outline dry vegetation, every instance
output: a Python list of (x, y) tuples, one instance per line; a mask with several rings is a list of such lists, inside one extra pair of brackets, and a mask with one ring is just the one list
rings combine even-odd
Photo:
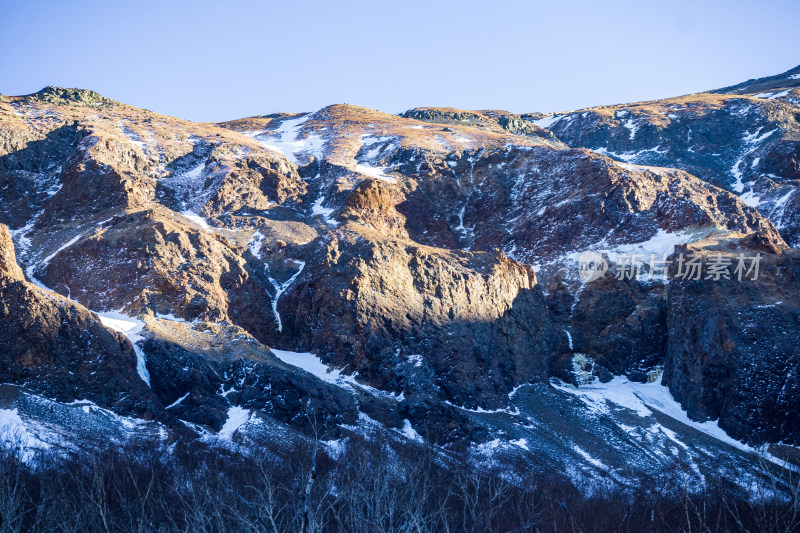
[[(351, 441), (346, 450), (336, 454), (313, 440), (291, 454), (257, 454), (245, 457), (229, 451), (179, 441), (175, 446), (147, 445), (120, 450), (110, 447), (73, 461), (42, 456), (34, 469), (17, 460), (14, 447), (0, 451), (0, 532), (97, 532), (128, 531), (151, 532), (371, 532), (528, 531), (634, 532), (649, 531), (795, 531), (800, 525), (800, 503), (795, 479), (775, 477), (754, 488), (749, 498), (742, 498), (741, 488), (720, 476), (700, 492), (689, 492), (678, 464), (658, 478), (648, 478), (624, 491), (605, 491), (586, 497), (575, 490), (567, 480), (557, 476), (534, 475), (511, 482), (495, 471), (478, 471), (465, 465), (444, 467), (432, 448), (411, 455), (377, 439)], [(793, 492), (776, 497), (778, 487), (795, 482)]]

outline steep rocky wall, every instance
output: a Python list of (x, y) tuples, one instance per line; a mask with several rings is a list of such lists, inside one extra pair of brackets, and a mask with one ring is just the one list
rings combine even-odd
[(554, 333), (533, 270), (500, 254), (445, 252), (406, 241), (386, 241), (369, 231), (350, 224), (320, 244), (303, 273), (281, 300), (278, 309), (286, 317), (283, 331), (274, 342), (287, 342), (299, 349), (313, 349), (327, 360), (356, 372), (374, 386), (408, 394), (433, 394), (469, 408), (506, 406), (508, 391), (520, 383), (545, 377), (547, 360), (557, 348), (558, 336)]
[(674, 232), (716, 227), (742, 233), (764, 230), (780, 241), (779, 233), (766, 218), (730, 193), (706, 183), (682, 171), (621, 164), (587, 150), (558, 150), (547, 146), (463, 154), (446, 160), (419, 159), (426, 154), (413, 153), (396, 155), (407, 160), (400, 168), (415, 179), (406, 185), (405, 200), (396, 207), (407, 218), (406, 227), (412, 239), (432, 246), (490, 251), (497, 247), (526, 262), (538, 263), (555, 261), (570, 253), (603, 243), (606, 247), (648, 240), (659, 230)]
[(736, 265), (738, 253), (762, 255), (758, 280), (674, 280), (669, 288), (667, 328), (669, 337), (663, 381), (692, 418), (698, 420), (719, 420), (719, 425), (735, 438), (757, 443), (769, 441), (800, 442), (800, 412), (797, 408), (800, 397), (800, 352), (796, 334), (800, 326), (800, 256), (796, 250), (781, 251), (752, 246), (740, 241), (703, 244), (680, 248), (677, 252), (694, 253), (707, 259), (718, 253)]
[(765, 84), (751, 84), (749, 93), (738, 96), (723, 94), (700, 94), (643, 103), (602, 107), (554, 115), (533, 122), (545, 125), (569, 146), (590, 148), (624, 162), (682, 169), (712, 184), (742, 196), (748, 203), (774, 222), (786, 241), (795, 246), (799, 246), (796, 202), (786, 204), (787, 195), (795, 195), (800, 176), (800, 88), (788, 72)]
[(167, 314), (190, 320), (200, 318), (210, 321), (232, 320), (248, 327), (255, 322), (273, 322), (269, 304), (271, 287), (260, 264), (248, 263), (243, 248), (222, 234), (198, 227), (189, 220), (176, 214), (157, 209), (136, 212), (114, 217), (101, 226), (92, 228), (71, 245), (60, 251), (36, 273), (47, 286), (92, 308), (100, 310), (123, 309), (135, 314), (146, 311)]
[(6, 226), (0, 225), (0, 336), (0, 379), (5, 382), (18, 384), (45, 395), (63, 401), (86, 399), (125, 415), (149, 417), (160, 412), (162, 406), (136, 372), (137, 361), (132, 345), (123, 335), (105, 328), (96, 316), (85, 308), (56, 295), (42, 290), (25, 281), (16, 264), (10, 237)]

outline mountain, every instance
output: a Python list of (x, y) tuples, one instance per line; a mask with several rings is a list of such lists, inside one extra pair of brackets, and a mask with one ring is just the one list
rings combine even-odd
[(544, 115), (530, 121), (535, 125), (549, 129), (559, 139), (572, 146), (589, 148), (626, 163), (677, 168), (687, 171), (710, 183), (739, 195), (750, 206), (755, 207), (775, 224), (786, 241), (794, 247), (800, 246), (798, 210), (800, 199), (795, 192), (800, 176), (800, 116), (797, 111), (800, 100), (800, 66), (780, 75), (754, 80), (723, 89), (662, 100), (593, 108), (571, 112)]
[[(4, 359), (4, 409), (28, 438), (29, 457), (52, 450), (56, 441), (87, 452), (106, 433), (123, 442), (184, 443), (243, 454), (323, 441), (329, 461), (342, 462), (363, 439), (382, 438), (413, 456), (433, 449), (442, 463), (497, 468), (512, 479), (531, 471), (561, 478), (584, 495), (603, 487), (623, 492), (680, 464), (693, 491), (724, 473), (739, 480), (738, 491), (797, 469), (800, 435), (797, 334), (800, 329), (800, 200), (795, 193), (799, 178), (800, 67), (786, 73), (715, 91), (665, 100), (550, 114), (420, 107), (396, 116), (351, 105), (332, 105), (315, 112), (256, 116), (215, 124), (198, 124), (132, 107), (85, 90), (49, 87), (29, 96), (0, 96), (0, 350)], [(736, 265), (742, 256), (758, 257), (761, 276), (678, 279), (678, 255)], [(669, 280), (613, 275), (628, 254), (671, 260)], [(604, 257), (612, 271), (590, 282), (579, 277), (579, 255), (587, 250)], [(78, 416), (88, 431), (74, 433), (65, 421)]]

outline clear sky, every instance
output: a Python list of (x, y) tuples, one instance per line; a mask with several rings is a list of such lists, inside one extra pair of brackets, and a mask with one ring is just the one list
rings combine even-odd
[(467, 109), (504, 109), (515, 112), (554, 111), (667, 97), (725, 86), (756, 77), (780, 73), (800, 64), (800, 1), (602, 1), (450, 1), (423, 0), (314, 2), (299, 0), (269, 1), (102, 1), (0, 0), (0, 94), (28, 94), (48, 85), (88, 88), (125, 103), (196, 121), (216, 121), (273, 112), (315, 110), (331, 103), (355, 104), (395, 113), (416, 106), (446, 106)]

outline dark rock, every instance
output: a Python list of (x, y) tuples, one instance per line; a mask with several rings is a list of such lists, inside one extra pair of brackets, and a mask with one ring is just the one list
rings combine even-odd
[[(800, 441), (800, 412), (796, 407), (800, 398), (800, 348), (796, 336), (800, 323), (800, 258), (796, 250), (778, 254), (762, 254), (758, 280), (675, 280), (670, 284), (668, 319), (669, 342), (663, 380), (674, 396), (695, 420), (718, 420), (721, 427), (732, 436), (752, 443), (781, 442), (796, 444)], [(692, 246), (681, 251), (695, 253), (706, 258), (719, 253), (730, 259), (735, 267), (738, 253), (754, 256), (761, 248), (740, 248), (734, 253), (722, 245)]]
[(307, 373), (280, 363), (276, 358), (250, 358), (234, 357), (212, 358), (206, 353), (195, 352), (163, 339), (149, 338), (142, 347), (147, 357), (153, 391), (166, 406), (186, 396), (179, 404), (168, 409), (169, 413), (180, 419), (207, 426), (216, 431), (220, 430), (227, 418), (227, 409), (234, 405), (257, 411), (310, 433), (316, 428), (327, 433), (336, 432), (338, 424), (356, 424), (358, 413), (353, 395), (347, 391), (319, 380)]
[(645, 381), (647, 370), (663, 362), (666, 355), (667, 338), (666, 317), (666, 300), (663, 286), (659, 284), (649, 286), (634, 280), (619, 281), (607, 273), (603, 278), (586, 284), (578, 294), (570, 324), (575, 352), (586, 354), (608, 371), (617, 375), (625, 375), (636, 381)]

